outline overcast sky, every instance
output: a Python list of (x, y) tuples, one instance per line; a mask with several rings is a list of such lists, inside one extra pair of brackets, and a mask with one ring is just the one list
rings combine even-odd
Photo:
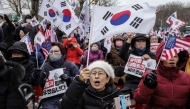
[[(169, 2), (176, 1), (178, 0), (117, 0), (119, 1), (119, 4), (117, 5), (133, 4), (136, 3), (142, 3), (146, 2), (150, 4), (150, 5), (157, 6), (161, 4), (165, 4)], [(181, 2), (185, 3), (190, 2), (189, 0), (179, 0)]]

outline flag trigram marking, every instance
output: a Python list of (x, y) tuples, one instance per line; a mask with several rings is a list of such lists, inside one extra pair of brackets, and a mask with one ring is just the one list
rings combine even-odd
[(138, 4), (135, 5), (131, 7), (134, 8), (136, 11), (142, 9), (144, 8)]
[(114, 14), (108, 11), (107, 12), (103, 17), (104, 20), (106, 20)]
[(66, 6), (66, 2), (65, 1), (60, 3), (61, 5), (61, 7), (65, 7)]
[(106, 26), (101, 30), (101, 32), (104, 36), (109, 30)]
[(135, 28), (139, 28), (138, 27), (143, 20), (144, 19), (138, 18), (140, 17), (135, 17), (135, 19), (129, 24)]

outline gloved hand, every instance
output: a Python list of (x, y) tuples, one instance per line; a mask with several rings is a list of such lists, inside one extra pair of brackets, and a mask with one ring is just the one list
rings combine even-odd
[(39, 78), (42, 71), (41, 69), (37, 68), (34, 70), (34, 74), (36, 78)]
[(7, 15), (5, 14), (4, 13), (4, 18), (7, 22), (10, 21)]
[(61, 81), (66, 81), (67, 85), (68, 86), (69, 86), (71, 82), (71, 78), (66, 74), (62, 74), (62, 76), (61, 74), (59, 78), (61, 78)]
[(156, 72), (154, 69), (152, 72), (145, 77), (144, 81), (143, 81), (146, 86), (152, 89), (157, 87), (157, 77)]

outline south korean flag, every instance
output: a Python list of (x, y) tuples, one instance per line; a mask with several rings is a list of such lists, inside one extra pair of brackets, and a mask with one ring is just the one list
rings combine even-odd
[(78, 20), (74, 12), (70, 6), (67, 2), (66, 0), (56, 0), (53, 4), (53, 6), (57, 8), (59, 11), (60, 12), (64, 14), (63, 18), (62, 16), (62, 21), (59, 26), (62, 31), (63, 31), (68, 35), (76, 28), (78, 27)]
[(42, 2), (40, 10), (38, 14), (39, 15), (46, 19), (56, 26), (59, 26), (62, 21), (61, 22), (61, 18), (63, 17), (63, 14), (56, 9), (56, 8), (52, 6), (53, 5), (46, 0), (42, 0), (44, 1)]
[(143, 4), (133, 4), (122, 6), (107, 7), (97, 6), (95, 5), (93, 10), (92, 21), (91, 33), (92, 35), (90, 37), (90, 42), (91, 44), (107, 37), (112, 36), (115, 34), (117, 34), (125, 32), (133, 32), (138, 33), (147, 34), (150, 32), (154, 25), (155, 24), (156, 16), (155, 11), (156, 13), (156, 7), (150, 6), (150, 5), (146, 3), (141, 3)]

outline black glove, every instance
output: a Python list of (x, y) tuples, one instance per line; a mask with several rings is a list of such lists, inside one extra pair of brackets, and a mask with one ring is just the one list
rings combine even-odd
[(7, 15), (5, 14), (4, 13), (4, 18), (7, 22), (10, 21)]
[(42, 71), (41, 69), (37, 68), (34, 70), (35, 77), (38, 78), (39, 78)]
[(146, 76), (144, 80), (144, 84), (148, 87), (152, 89), (157, 87), (157, 77), (156, 72), (154, 69), (151, 73)]
[(61, 74), (59, 78), (61, 78), (61, 81), (66, 81), (67, 85), (68, 86), (69, 86), (71, 82), (71, 78), (66, 74), (62, 74), (62, 76)]

